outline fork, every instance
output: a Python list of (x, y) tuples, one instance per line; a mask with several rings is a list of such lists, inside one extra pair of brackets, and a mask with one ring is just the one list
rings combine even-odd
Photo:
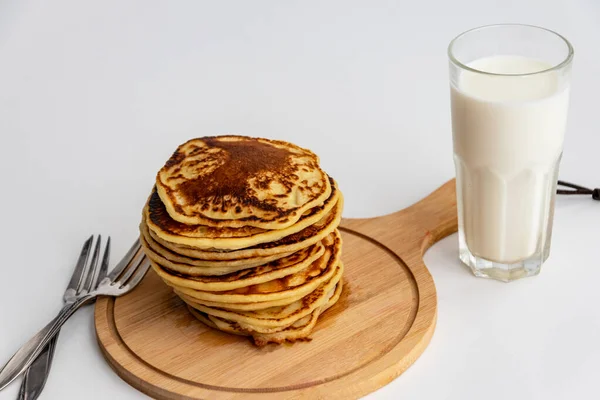
[[(70, 300), (54, 319), (20, 348), (0, 371), (0, 391), (26, 370), (34, 361), (48, 343), (57, 333), (61, 327), (72, 314), (83, 305), (99, 296), (113, 296), (117, 297), (125, 294), (132, 290), (142, 280), (149, 268), (150, 264), (141, 249), (138, 238), (124, 257), (108, 276), (104, 277), (99, 283), (97, 289), (87, 292), (77, 293), (76, 288), (70, 284), (65, 297)], [(76, 269), (85, 269), (83, 264)], [(83, 271), (79, 280), (89, 278), (83, 278)]]
[[(73, 295), (89, 292), (96, 289), (99, 282), (107, 275), (110, 255), (110, 249), (111, 239), (108, 237), (99, 270), (98, 263), (99, 252), (102, 241), (100, 234), (98, 237), (93, 252), (91, 263), (88, 264), (91, 246), (93, 242), (94, 236), (92, 235), (85, 241), (69, 284), (63, 298), (65, 304), (73, 301)], [(41, 353), (26, 371), (19, 391), (18, 400), (35, 400), (39, 396), (45, 385), (51, 365), (58, 337), (60, 332), (58, 331)], [(84, 268), (79, 267), (84, 264)]]

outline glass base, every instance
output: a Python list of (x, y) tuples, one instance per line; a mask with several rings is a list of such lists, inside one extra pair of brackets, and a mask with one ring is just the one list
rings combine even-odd
[(484, 259), (474, 255), (467, 249), (463, 247), (459, 253), (460, 260), (469, 267), (475, 276), (489, 278), (509, 282), (526, 277), (534, 276), (539, 274), (544, 259), (537, 253), (528, 259), (509, 264), (500, 263)]

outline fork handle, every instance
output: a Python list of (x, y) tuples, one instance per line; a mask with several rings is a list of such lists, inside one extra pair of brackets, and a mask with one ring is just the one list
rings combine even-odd
[(0, 391), (8, 385), (28, 368), (42, 351), (49, 342), (58, 332), (62, 326), (72, 314), (84, 304), (96, 296), (91, 295), (87, 295), (79, 298), (73, 302), (65, 305), (54, 319), (20, 348), (0, 371)]

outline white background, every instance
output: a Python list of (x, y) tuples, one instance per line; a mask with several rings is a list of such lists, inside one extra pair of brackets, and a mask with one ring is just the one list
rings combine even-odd
[[(318, 1), (74, 1), (4, 1), (0, 1), (0, 212), (0, 364), (60, 309), (61, 298), (83, 240), (91, 233), (112, 234), (114, 262), (136, 237), (140, 212), (156, 173), (178, 144), (191, 137), (230, 133), (285, 139), (310, 148), (321, 156), (323, 167), (339, 181), (346, 198), (345, 217), (382, 215), (410, 205), (453, 176), (446, 52), (447, 44), (455, 35), (471, 27), (498, 22), (530, 23), (554, 29), (569, 38), (576, 49), (570, 117), (560, 178), (600, 187), (600, 135), (598, 97), (600, 90), (600, 3), (595, 0)], [(557, 205), (552, 255), (539, 277), (508, 284), (474, 278), (457, 262), (456, 235), (438, 244), (425, 256), (438, 288), (440, 320), (431, 345), (411, 369), (368, 399), (529, 399), (598, 398), (597, 379), (600, 368), (600, 205), (589, 198), (560, 198)], [(61, 334), (53, 370), (41, 399), (137, 399), (145, 397), (118, 378), (102, 359), (94, 338), (91, 306), (70, 320)], [(0, 393), (0, 400), (16, 398), (17, 382)]]

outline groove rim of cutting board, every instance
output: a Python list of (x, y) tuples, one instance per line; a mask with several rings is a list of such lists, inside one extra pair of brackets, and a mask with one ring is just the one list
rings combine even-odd
[[(345, 220), (343, 224), (351, 226), (341, 228), (345, 233), (367, 241), (387, 254), (404, 270), (414, 290), (414, 313), (388, 351), (339, 375), (313, 382), (276, 388), (232, 388), (198, 382), (172, 375), (151, 364), (129, 347), (119, 332), (114, 312), (115, 299), (101, 298), (96, 305), (96, 328), (98, 341), (103, 354), (117, 374), (137, 389), (156, 398), (164, 399), (187, 398), (250, 398), (295, 398), (309, 395), (321, 398), (356, 398), (384, 386), (408, 368), (422, 353), (433, 335), (437, 313), (437, 304), (435, 287), (431, 276), (422, 262), (422, 254), (427, 247), (456, 229), (454, 201), (450, 200), (433, 225), (425, 223), (416, 230), (420, 233), (405, 247), (411, 249), (411, 262), (406, 262), (399, 252), (391, 249), (388, 240), (380, 240), (365, 234), (361, 224), (372, 224), (393, 217), (404, 224), (416, 215), (423, 217), (432, 214), (425, 206), (432, 207), (424, 201), (408, 209), (386, 216), (368, 220)], [(446, 197), (454, 192), (447, 183), (439, 191)], [(422, 203), (424, 213), (409, 210)], [(409, 238), (398, 233), (397, 241)], [(408, 342), (409, 347), (399, 354), (399, 347), (406, 347)], [(390, 234), (382, 236), (389, 238)]]

